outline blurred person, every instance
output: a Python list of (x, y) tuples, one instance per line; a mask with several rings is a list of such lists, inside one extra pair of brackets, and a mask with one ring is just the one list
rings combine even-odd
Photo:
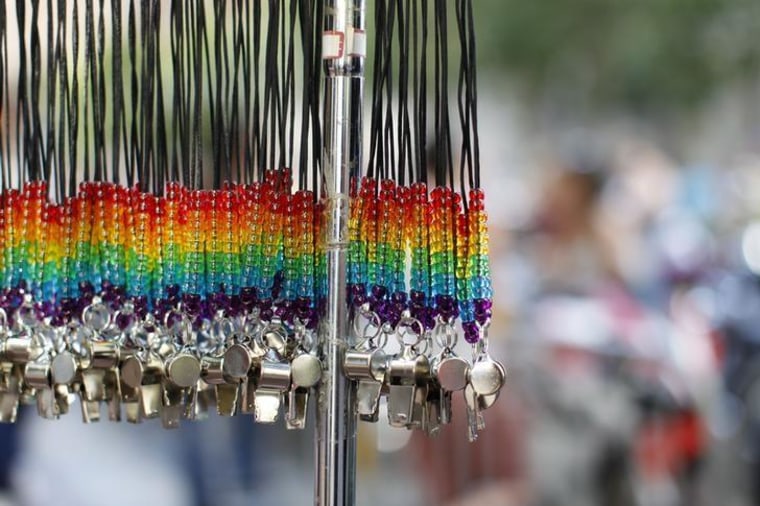
[[(677, 476), (700, 449), (699, 426), (673, 366), (670, 347), (675, 333), (672, 324), (663, 314), (647, 307), (633, 295), (628, 278), (621, 273), (621, 245), (640, 244), (640, 228), (609, 228), (606, 213), (621, 209), (604, 205), (609, 203), (609, 164), (593, 157), (581, 156), (556, 164), (546, 179), (532, 226), (518, 235), (512, 255), (520, 256), (532, 282), (514, 326), (514, 343), (509, 356), (517, 356), (511, 380), (520, 390), (529, 411), (526, 437), (531, 503), (544, 505), (587, 504), (619, 505), (650, 504), (684, 504)], [(684, 444), (662, 445), (661, 441), (684, 441)], [(625, 254), (636, 257), (636, 249)]]
[[(38, 417), (32, 409), (23, 409), (19, 426), (19, 454), (11, 473), (14, 495), (23, 505), (42, 506), (62, 504), (128, 506), (147, 502), (170, 506), (211, 506), (223, 504), (231, 506), (249, 504), (254, 496), (260, 499), (269, 493), (268, 474), (260, 463), (262, 441), (257, 436), (258, 430), (251, 417), (239, 416), (232, 418), (210, 414), (209, 418), (198, 422), (186, 421), (176, 430), (165, 430), (158, 419), (146, 420), (139, 425), (105, 421), (84, 425), (79, 417), (76, 403), (70, 413), (53, 422)], [(279, 459), (271, 459), (268, 468), (279, 463)], [(276, 501), (265, 501), (260, 504), (271, 504)]]
[(538, 288), (543, 292), (586, 294), (591, 293), (607, 282), (620, 280), (610, 241), (599, 229), (597, 217), (599, 199), (604, 183), (604, 175), (600, 168), (581, 163), (575, 166), (569, 165), (556, 171), (548, 178), (535, 220), (532, 250), (537, 276)]
[(170, 506), (193, 505), (193, 484), (182, 470), (182, 431), (165, 431), (156, 419), (139, 425), (102, 422), (85, 425), (77, 415), (78, 405), (73, 405), (72, 412), (55, 421), (42, 419), (31, 409), (23, 409), (21, 414), (19, 453), (12, 475), (15, 496), (21, 504), (32, 506), (47, 506), (69, 504), (126, 506), (148, 502)]
[(528, 499), (524, 457), (525, 451), (523, 436), (525, 429), (525, 415), (518, 396), (511, 392), (509, 383), (504, 389), (498, 401), (483, 413), (487, 428), (480, 433), (477, 440), (471, 444), (467, 439), (466, 407), (461, 393), (455, 393), (452, 402), (452, 422), (443, 428), (437, 437), (430, 437), (423, 434), (414, 434), (412, 438), (412, 449), (422, 476), (423, 488), (428, 504), (451, 506), (515, 506), (527, 504)]

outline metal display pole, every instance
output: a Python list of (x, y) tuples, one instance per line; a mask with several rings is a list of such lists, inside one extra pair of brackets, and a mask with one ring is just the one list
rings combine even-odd
[(315, 496), (315, 504), (321, 506), (342, 506), (355, 504), (356, 492), (356, 386), (343, 375), (343, 357), (348, 343), (348, 311), (346, 297), (350, 176), (361, 167), (361, 120), (365, 44), (364, 25), (365, 21), (364, 0), (325, 0), (322, 56), (325, 63), (323, 146), (322, 160), (324, 193), (326, 198), (327, 305), (324, 323), (321, 329), (321, 338), (324, 369), (317, 396)]

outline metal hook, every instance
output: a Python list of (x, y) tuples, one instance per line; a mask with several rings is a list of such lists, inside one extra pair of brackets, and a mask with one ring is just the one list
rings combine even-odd
[(445, 323), (438, 325), (435, 330), (435, 343), (444, 350), (452, 350), (458, 342), (458, 335), (453, 326)]
[(476, 325), (478, 329), (480, 334), (480, 338), (477, 342), (473, 344), (473, 362), (478, 358), (488, 354), (489, 343), (488, 330), (490, 326), (490, 320), (482, 325), (476, 321)]
[[(409, 347), (415, 350), (418, 345), (423, 341), (427, 343), (424, 326), (418, 319), (411, 317), (403, 316), (395, 328), (395, 334), (399, 343), (402, 348)], [(407, 343), (405, 340), (405, 336), (410, 335), (416, 336), (416, 341), (413, 343)], [(414, 332), (415, 326), (418, 330), (418, 332)]]

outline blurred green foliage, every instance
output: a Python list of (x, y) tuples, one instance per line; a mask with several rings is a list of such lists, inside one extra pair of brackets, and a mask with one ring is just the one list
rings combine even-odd
[(563, 87), (573, 96), (583, 94), (596, 106), (614, 105), (637, 109), (690, 107), (709, 97), (712, 90), (726, 82), (758, 76), (760, 65), (760, 0), (474, 0), (480, 69), (505, 71), (523, 90), (539, 97)]

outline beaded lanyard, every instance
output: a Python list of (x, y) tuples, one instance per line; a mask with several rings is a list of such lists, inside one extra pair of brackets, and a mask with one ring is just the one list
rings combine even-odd
[[(474, 57), (471, 2), (456, 1), (456, 13), (462, 49), (458, 91), (459, 118), (462, 131), (459, 189), (455, 190), (446, 82), (448, 74), (446, 28), (446, 5), (434, 1), (434, 124), (436, 144), (432, 157), (427, 151), (426, 132), (428, 8), (426, 1), (419, 12), (415, 3), (408, 13), (397, 9), (394, 2), (378, 1), (376, 5), (377, 38), (375, 48), (375, 67), (368, 175), (359, 182), (351, 206), (349, 268), (349, 300), (356, 311), (372, 311), (383, 324), (396, 328), (404, 311), (430, 331), (438, 324), (452, 326), (459, 320), (467, 343), (478, 343), (491, 318), (491, 286), (488, 262), (488, 234), (483, 191), (480, 187)], [(392, 84), (391, 45), (396, 28), (399, 33), (399, 88), (398, 141), (394, 145), (394, 118), (388, 107)], [(414, 97), (413, 126), (407, 112), (407, 81), (412, 80), (421, 93)], [(431, 189), (427, 184), (428, 161), (433, 164), (435, 184)], [(410, 54), (414, 55), (412, 76), (406, 70)], [(404, 184), (407, 172), (404, 167), (408, 168), (410, 184)]]
[[(138, 6), (131, 0), (124, 19), (120, 4), (113, 7), (114, 78), (110, 89), (104, 80), (103, 10), (88, 3), (84, 13), (84, 38), (78, 31), (81, 14), (74, 3), (72, 15), (49, 15), (49, 32), (56, 32), (49, 48), (50, 67), (46, 75), (35, 52), (28, 68), (25, 43), (21, 45), (18, 100), (18, 175), (11, 174), (11, 142), (2, 142), (3, 190), (0, 200), (0, 270), (4, 292), (0, 301), (11, 320), (25, 295), (31, 297), (42, 316), (58, 326), (80, 318), (82, 310), (98, 295), (115, 313), (127, 302), (140, 319), (150, 312), (159, 322), (175, 310), (187, 315), (197, 329), (219, 310), (229, 316), (255, 312), (264, 322), (276, 317), (290, 325), (297, 320), (313, 330), (318, 323), (318, 306), (325, 293), (321, 242), (322, 207), (317, 184), (321, 141), (318, 128), (320, 46), (313, 41), (321, 19), (320, 1), (278, 2), (265, 19), (258, 1), (250, 8), (234, 2), (230, 11), (235, 34), (224, 37), (219, 29), (209, 43), (208, 25), (226, 23), (222, 9), (209, 18), (206, 5), (175, 2), (162, 14), (159, 5)], [(304, 60), (298, 190), (288, 168), (294, 159), (296, 77), (293, 69), (296, 29), (300, 30)], [(161, 63), (159, 16), (170, 16), (175, 108), (169, 121), (164, 116), (165, 83)], [(201, 190), (203, 166), (200, 149), (206, 96), (212, 121), (213, 190)], [(107, 93), (112, 93), (113, 153), (111, 164), (106, 164), (104, 119)], [(40, 75), (49, 76), (47, 126), (39, 118)], [(242, 94), (253, 95), (252, 107), (246, 107), (241, 119), (254, 135), (236, 135)], [(22, 38), (39, 39), (37, 23), (26, 29), (26, 13), (21, 8), (16, 16)], [(5, 17), (0, 35), (3, 75), (8, 76)], [(2, 132), (14, 130), (10, 116), (4, 114)], [(238, 183), (222, 182), (233, 177), (232, 164), (236, 159)], [(84, 61), (84, 79), (70, 69)], [(128, 101), (135, 100), (136, 113), (127, 115)], [(75, 184), (80, 165), (86, 182)], [(131, 76), (122, 71), (122, 60), (130, 64)], [(266, 40), (262, 40), (261, 23), (267, 24)], [(38, 3), (33, 3), (33, 18), (39, 17)], [(55, 180), (54, 189), (41, 179)], [(57, 135), (44, 137), (46, 128)], [(21, 190), (10, 187), (22, 182)]]

